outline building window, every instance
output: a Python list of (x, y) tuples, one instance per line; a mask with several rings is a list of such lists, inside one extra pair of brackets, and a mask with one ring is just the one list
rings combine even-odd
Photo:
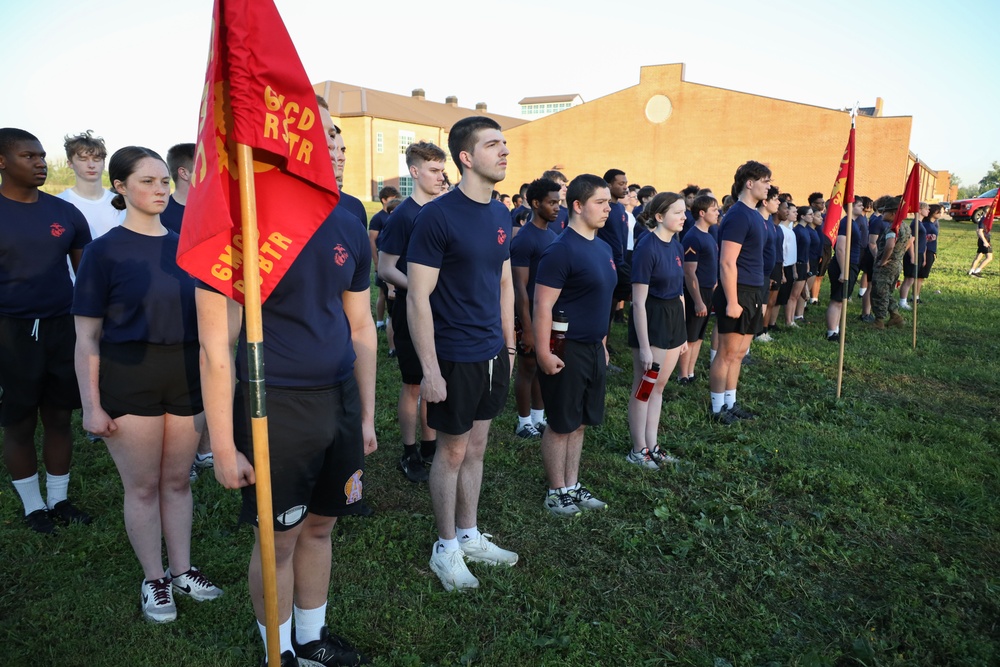
[(376, 151), (380, 154), (384, 152), (384, 137), (382, 132), (376, 132)]
[(381, 191), (384, 187), (384, 180), (382, 177), (378, 177), (376, 180), (377, 187), (376, 188), (377, 192), (381, 192)]
[(413, 194), (413, 179), (409, 176), (399, 176), (399, 189), (401, 197), (405, 198)]
[(415, 142), (415, 133), (401, 130), (399, 133), (399, 154), (405, 154), (407, 148)]

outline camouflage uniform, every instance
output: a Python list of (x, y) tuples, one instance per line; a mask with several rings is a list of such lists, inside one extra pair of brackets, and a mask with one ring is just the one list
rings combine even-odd
[[(874, 272), (871, 301), (873, 314), (877, 321), (885, 319), (889, 313), (895, 313), (898, 309), (898, 301), (892, 297), (896, 283), (902, 270), (903, 257), (912, 235), (908, 225), (903, 224), (899, 227), (889, 263), (885, 266), (881, 266), (876, 262)], [(886, 241), (886, 237), (892, 233), (888, 231), (879, 238), (877, 249), (877, 258), (882, 256)]]

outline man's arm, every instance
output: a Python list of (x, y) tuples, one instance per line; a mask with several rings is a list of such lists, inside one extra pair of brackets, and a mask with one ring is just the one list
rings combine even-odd
[(373, 266), (378, 267), (378, 250), (376, 244), (376, 240), (379, 234), (379, 230), (369, 230), (368, 233), (370, 243), (370, 247)]
[(733, 241), (725, 240), (721, 243), (719, 264), (720, 274), (720, 284), (724, 292), (727, 302), (725, 316), (732, 318), (739, 318), (744, 309), (739, 305), (737, 295), (737, 260), (742, 249), (742, 244)]
[(81, 260), (82, 259), (83, 249), (71, 249), (69, 253), (70, 262), (73, 268), (74, 272), (78, 271)]
[(447, 386), (441, 374), (436, 352), (434, 337), (433, 315), (429, 301), (430, 295), (436, 287), (440, 269), (420, 264), (409, 262), (407, 272), (409, 285), (407, 295), (407, 317), (412, 341), (421, 364), (424, 377), (421, 383), (421, 395), (427, 402), (441, 402), (447, 398)]
[(533, 326), (536, 342), (535, 352), (538, 368), (548, 375), (559, 373), (565, 365), (563, 361), (549, 350), (549, 342), (552, 326), (552, 309), (562, 290), (536, 283), (534, 297), (534, 311)]
[(510, 261), (509, 257), (503, 264), (501, 275), (500, 291), (501, 322), (504, 341), (510, 359), (509, 370), (511, 374), (513, 369), (516, 341), (514, 331), (514, 292)]
[(692, 298), (696, 317), (702, 317), (707, 315), (707, 306), (703, 301), (700, 292), (700, 284), (698, 280), (696, 272), (698, 267), (698, 262), (693, 262), (685, 261), (683, 265), (685, 285)]
[(245, 456), (236, 450), (233, 433), (233, 401), (235, 378), (234, 349), (240, 333), (242, 314), (242, 307), (231, 299), (213, 291), (197, 288), (195, 293), (199, 326), (201, 384), (206, 417), (214, 460), (215, 477), (225, 488), (234, 489), (256, 483), (254, 469)]
[(377, 262), (377, 272), (379, 277), (383, 280), (401, 289), (408, 289), (408, 276), (397, 268), (397, 262), (400, 256), (390, 254), (383, 252), (379, 252)]
[[(850, 258), (847, 252), (846, 240), (846, 236), (838, 236), (835, 247), (835, 256), (841, 268), (840, 271), (840, 282), (844, 282), (849, 272), (850, 266)], [(847, 260), (845, 263), (845, 257)]]
[(511, 269), (514, 288), (514, 297), (515, 311), (522, 327), (522, 336), (521, 345), (525, 351), (530, 352), (534, 350), (535, 340), (531, 316), (531, 311), (527, 289), (527, 285), (529, 277), (529, 267), (512, 266)]
[(377, 338), (375, 325), (371, 315), (370, 300), (370, 288), (359, 292), (345, 291), (342, 296), (344, 310), (350, 325), (353, 348), (356, 356), (354, 367), (354, 376), (357, 382), (360, 396), (362, 427), (364, 438), (364, 452), (366, 456), (377, 450), (377, 440), (374, 423), (376, 374)]

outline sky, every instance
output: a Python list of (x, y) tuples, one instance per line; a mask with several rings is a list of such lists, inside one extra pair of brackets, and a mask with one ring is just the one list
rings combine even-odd
[[(496, 0), (490, 3), (444, 0), (431, 3), (382, 0), (376, 3), (317, 0), (274, 0), (312, 83), (331, 79), (404, 95), (419, 87), (435, 102), (454, 94), (465, 108), (485, 101), (492, 112), (517, 117), (517, 102), (524, 96), (579, 93), (586, 102), (638, 84), (640, 66), (683, 62), (686, 81), (830, 108), (874, 106), (876, 97), (884, 99), (883, 116), (913, 116), (910, 149), (934, 170), (949, 170), (966, 185), (977, 183), (1000, 157), (1000, 86), (998, 82), (1000, 3), (995, 0), (848, 0), (690, 1)], [(0, 75), (3, 102), (0, 125), (18, 127), (37, 135), (52, 158), (63, 157), (63, 135), (90, 129), (104, 138), (110, 151), (129, 144), (144, 145), (163, 153), (174, 143), (194, 141), (207, 59), (213, 0), (173, 0), (153, 3), (134, 0), (48, 0), (32, 2), (0, 0), (7, 54)]]

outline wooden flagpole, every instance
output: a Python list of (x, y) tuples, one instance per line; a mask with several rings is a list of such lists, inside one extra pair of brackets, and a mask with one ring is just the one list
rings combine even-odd
[[(850, 257), (853, 220), (852, 215), (854, 210), (848, 206), (854, 202), (854, 195), (851, 191), (851, 201), (847, 201), (845, 191), (844, 210), (847, 219), (845, 245), (847, 257), (838, 259), (841, 275), (845, 279), (843, 293), (844, 299), (842, 303), (840, 322), (838, 366), (836, 396), (837, 400), (841, 398), (842, 389), (847, 321), (848, 301), (850, 295), (846, 292), (850, 286)], [(848, 155), (851, 162), (848, 167), (848, 181), (851, 181), (851, 173), (854, 167), (853, 162), (854, 155)], [(855, 108), (851, 113), (852, 131), (855, 127)], [(843, 263), (846, 258), (846, 267)]]
[(280, 665), (280, 649), (275, 550), (267, 417), (263, 368), (263, 338), (258, 254), (259, 242), (257, 223), (252, 147), (237, 143), (237, 155), (242, 223), (243, 252), (244, 309), (246, 330), (252, 442), (254, 455), (255, 486), (257, 505), (267, 646), (267, 665)]

